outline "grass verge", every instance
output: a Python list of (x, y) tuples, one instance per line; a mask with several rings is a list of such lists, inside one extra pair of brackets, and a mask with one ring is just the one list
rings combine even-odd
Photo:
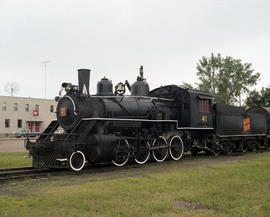
[[(108, 173), (94, 174), (90, 175), (86, 174), (76, 176), (52, 177), (48, 179), (28, 180), (22, 182), (10, 183), (0, 187), (0, 216), (270, 216), (270, 152), (249, 155), (252, 157), (242, 156), (233, 161), (221, 162), (215, 165), (216, 159), (202, 160), (198, 159), (192, 166), (184, 166), (190, 161), (180, 162), (166, 162), (162, 164), (157, 164), (149, 167), (135, 168)], [(211, 162), (207, 165), (205, 161)]]
[(32, 159), (30, 158), (24, 158), (24, 156), (28, 156), (28, 152), (16, 152), (14, 153), (0, 153), (0, 169), (5, 168), (25, 167), (29, 167), (32, 166)]

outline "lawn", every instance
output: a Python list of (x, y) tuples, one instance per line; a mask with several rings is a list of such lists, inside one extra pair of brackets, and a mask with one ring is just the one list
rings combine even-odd
[(0, 216), (270, 216), (270, 151), (265, 153), (249, 154), (237, 157), (215, 158), (179, 161), (179, 162), (170, 161), (159, 164), (153, 164), (139, 168), (124, 169), (108, 172), (93, 174), (83, 174), (76, 176), (51, 177), (37, 180), (28, 180), (12, 183), (3, 184), (0, 188)]
[(24, 158), (24, 156), (28, 156), (30, 154), (27, 152), (16, 152), (14, 153), (0, 153), (0, 169), (3, 168), (8, 168), (25, 167), (31, 167), (32, 165), (32, 159), (30, 158)]

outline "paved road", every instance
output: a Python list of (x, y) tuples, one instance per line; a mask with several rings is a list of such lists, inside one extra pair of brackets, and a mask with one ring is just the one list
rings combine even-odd
[(24, 147), (24, 139), (8, 138), (0, 138), (0, 153), (3, 152), (23, 152), (27, 151)]

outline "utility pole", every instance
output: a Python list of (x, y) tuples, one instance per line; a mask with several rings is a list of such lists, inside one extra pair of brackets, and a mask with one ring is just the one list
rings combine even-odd
[(45, 61), (41, 61), (42, 65), (43, 63), (44, 71), (44, 98), (46, 98), (46, 85), (47, 81), (46, 83), (47, 77), (47, 64), (51, 62), (52, 61), (46, 60)]

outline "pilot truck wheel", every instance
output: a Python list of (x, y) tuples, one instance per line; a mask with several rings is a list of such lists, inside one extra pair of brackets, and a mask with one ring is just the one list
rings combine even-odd
[(85, 159), (85, 155), (80, 151), (75, 151), (77, 152), (73, 152), (70, 156), (68, 160), (68, 166), (70, 169), (71, 170), (77, 172), (83, 169), (84, 166), (86, 161)]

